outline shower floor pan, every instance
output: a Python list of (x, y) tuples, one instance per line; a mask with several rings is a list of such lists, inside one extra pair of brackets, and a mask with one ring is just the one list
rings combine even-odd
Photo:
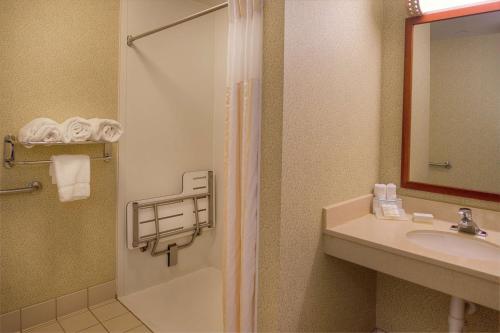
[(176, 332), (222, 332), (223, 328), (222, 315), (222, 276), (220, 271), (214, 268), (205, 268), (159, 285), (119, 298), (121, 302), (152, 330), (159, 333)]

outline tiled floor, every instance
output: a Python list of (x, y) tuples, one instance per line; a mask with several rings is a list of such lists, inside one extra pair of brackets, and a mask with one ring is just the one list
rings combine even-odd
[(126, 308), (118, 300), (112, 300), (81, 311), (57, 318), (57, 320), (34, 327), (23, 331), (29, 333), (48, 333), (79, 332), (96, 333), (107, 332), (120, 333), (124, 332), (135, 333), (152, 333), (149, 329)]

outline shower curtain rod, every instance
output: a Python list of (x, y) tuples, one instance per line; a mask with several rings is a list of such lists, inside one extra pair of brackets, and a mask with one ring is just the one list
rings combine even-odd
[(127, 44), (129, 47), (133, 46), (134, 41), (153, 34), (189, 21), (213, 12), (219, 10), (228, 6), (228, 1), (202, 11), (179, 20), (164, 26), (139, 34), (135, 36), (129, 35), (127, 37)]

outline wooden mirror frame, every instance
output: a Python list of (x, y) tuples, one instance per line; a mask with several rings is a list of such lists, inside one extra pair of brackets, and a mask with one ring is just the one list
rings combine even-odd
[(421, 16), (407, 18), (405, 26), (405, 47), (404, 70), (403, 114), (402, 140), (401, 175), (401, 187), (410, 189), (458, 196), (491, 201), (500, 202), (500, 194), (477, 191), (417, 182), (410, 181), (410, 161), (411, 127), (412, 84), (413, 48), (413, 33), (415, 25), (468, 16), (497, 11), (500, 11), (500, 1), (490, 3), (468, 7), (432, 13)]

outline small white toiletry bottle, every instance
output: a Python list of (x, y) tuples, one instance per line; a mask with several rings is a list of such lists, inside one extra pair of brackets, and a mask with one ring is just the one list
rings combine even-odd
[(387, 185), (383, 184), (375, 184), (374, 189), (374, 194), (377, 199), (382, 200), (386, 200)]
[(395, 184), (391, 183), (387, 185), (386, 190), (386, 199), (392, 201), (398, 200), (397, 199), (397, 188)]

